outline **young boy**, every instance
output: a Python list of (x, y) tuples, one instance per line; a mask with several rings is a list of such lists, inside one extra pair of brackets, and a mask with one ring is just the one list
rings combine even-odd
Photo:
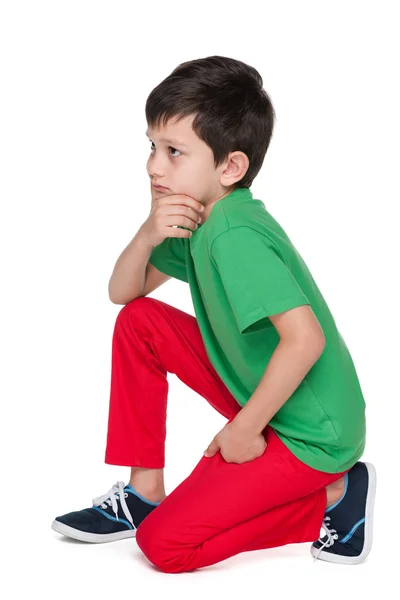
[[(136, 536), (137, 544), (152, 563), (165, 572), (189, 571), (219, 562), (241, 552), (310, 541), (313, 558), (350, 565), (364, 561), (371, 548), (376, 475), (373, 465), (359, 461), (365, 447), (365, 403), (352, 358), (325, 300), (300, 254), (261, 200), (253, 198), (250, 187), (262, 164), (273, 133), (275, 113), (258, 71), (240, 61), (219, 55), (182, 63), (150, 93), (146, 105), (147, 132), (152, 144), (147, 170), (151, 181), (152, 206), (150, 214), (117, 262), (108, 288), (112, 302), (125, 305), (117, 316), (112, 344), (112, 377), (105, 463), (131, 467), (130, 483), (118, 482), (106, 493), (92, 501), (92, 507), (58, 516), (51, 526), (61, 534), (91, 542), (106, 542)], [(167, 497), (164, 480), (168, 372), (174, 373), (228, 419), (190, 475)], [(147, 295), (172, 276), (189, 284), (196, 317)]]

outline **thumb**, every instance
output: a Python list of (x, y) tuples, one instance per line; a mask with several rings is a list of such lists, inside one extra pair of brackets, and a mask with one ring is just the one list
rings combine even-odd
[(213, 440), (205, 451), (203, 456), (210, 457), (214, 455), (218, 452), (219, 448), (219, 445), (215, 438)]

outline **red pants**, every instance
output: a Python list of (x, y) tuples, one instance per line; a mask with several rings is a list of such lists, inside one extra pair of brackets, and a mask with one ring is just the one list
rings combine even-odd
[[(190, 571), (216, 563), (242, 552), (271, 548), (293, 543), (313, 542), (319, 538), (327, 500), (326, 487), (342, 477), (344, 473), (330, 474), (315, 470), (302, 462), (286, 447), (268, 424), (263, 432), (268, 445), (263, 455), (254, 460), (240, 464), (226, 462), (219, 452), (208, 458), (203, 456), (189, 476), (168, 495), (139, 525), (136, 535), (137, 543), (147, 558), (162, 571), (173, 573)], [(105, 464), (163, 468), (165, 456), (166, 418), (168, 387), (167, 372), (175, 373), (179, 379), (203, 397), (222, 415), (231, 420), (242, 409), (220, 378), (209, 361), (195, 317), (154, 298), (140, 297), (123, 306), (116, 319), (112, 343), (112, 368), (110, 401)]]

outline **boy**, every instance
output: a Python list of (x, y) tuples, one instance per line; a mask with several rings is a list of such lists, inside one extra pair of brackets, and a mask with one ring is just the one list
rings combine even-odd
[[(151, 181), (152, 205), (150, 215), (117, 261), (108, 287), (112, 302), (125, 305), (117, 316), (113, 338), (111, 391), (105, 463), (132, 467), (129, 484), (119, 481), (108, 492), (92, 501), (93, 506), (55, 518), (52, 528), (65, 535), (93, 543), (136, 537), (138, 545), (151, 562), (165, 572), (185, 572), (210, 565), (241, 552), (310, 541), (313, 558), (352, 565), (365, 559), (371, 548), (376, 475), (373, 465), (359, 461), (365, 447), (365, 404), (353, 361), (328, 307), (300, 254), (261, 200), (253, 198), (250, 187), (262, 164), (273, 133), (275, 113), (259, 73), (252, 67), (229, 57), (215, 56), (182, 63), (150, 93), (146, 105), (147, 132), (152, 144), (147, 170)], [(212, 441), (195, 469), (169, 496), (165, 494), (163, 475), (168, 384), (166, 372), (173, 372), (229, 420)], [(172, 276), (189, 284), (197, 318), (147, 295)], [(319, 539), (321, 526), (327, 535)]]

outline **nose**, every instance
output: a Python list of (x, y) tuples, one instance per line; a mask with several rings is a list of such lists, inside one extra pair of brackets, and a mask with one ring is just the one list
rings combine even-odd
[(162, 157), (160, 153), (158, 156), (154, 155), (150, 156), (147, 162), (147, 171), (150, 178), (157, 181), (163, 178), (165, 174), (166, 168), (166, 161)]

